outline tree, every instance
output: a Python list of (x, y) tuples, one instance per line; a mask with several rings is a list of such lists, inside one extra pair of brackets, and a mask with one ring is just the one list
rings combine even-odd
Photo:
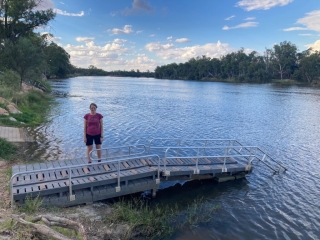
[(9, 69), (11, 69), (15, 71), (19, 74), (20, 78), (20, 85), (23, 82), (21, 81), (30, 79), (31, 77), (38, 76), (39, 77), (44, 65), (44, 58), (42, 50), (41, 42), (41, 38), (36, 38), (32, 40), (29, 38), (22, 37), (17, 40), (17, 43), (13, 43), (8, 40), (5, 41), (4, 55), (5, 59), (4, 65)]
[(297, 49), (296, 45), (292, 44), (289, 42), (285, 41), (280, 43), (280, 45), (276, 44), (275, 46), (274, 44), (273, 50), (268, 49), (267, 52), (271, 54), (270, 58), (271, 64), (274, 70), (278, 72), (280, 75), (281, 80), (282, 80), (285, 73), (287, 73), (289, 78), (294, 71), (294, 67), (296, 66), (296, 59)]
[(52, 42), (49, 45), (44, 48), (44, 54), (47, 65), (47, 67), (45, 73), (48, 76), (54, 75), (60, 78), (66, 77), (70, 72), (70, 70), (72, 67), (70, 63), (70, 56), (63, 48)]
[(50, 20), (54, 19), (55, 15), (52, 9), (44, 10), (34, 10), (41, 4), (42, 0), (0, 0), (0, 39), (2, 43), (6, 39), (12, 42), (16, 41), (21, 37), (27, 36), (31, 32), (37, 27), (42, 26), (46, 26)]
[(301, 56), (302, 56), (300, 60), (299, 61), (299, 68), (295, 73), (295, 77), (299, 80), (301, 80), (308, 83), (312, 83), (312, 81), (320, 77), (320, 52), (318, 51), (313, 52), (315, 53), (311, 53), (311, 49), (308, 49), (308, 50), (302, 53)]

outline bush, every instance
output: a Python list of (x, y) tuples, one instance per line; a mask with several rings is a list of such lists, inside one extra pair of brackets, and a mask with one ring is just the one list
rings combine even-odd
[(14, 156), (15, 155), (18, 147), (13, 144), (2, 138), (0, 138), (0, 158), (6, 159), (7, 160), (11, 160)]
[(20, 78), (19, 74), (14, 71), (10, 70), (6, 70), (4, 73), (0, 74), (0, 85), (2, 85), (2, 87), (6, 87), (11, 89), (12, 90), (16, 91), (20, 90)]

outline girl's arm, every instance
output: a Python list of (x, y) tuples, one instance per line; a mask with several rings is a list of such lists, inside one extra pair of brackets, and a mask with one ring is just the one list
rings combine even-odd
[(87, 126), (87, 121), (88, 120), (84, 119), (84, 142), (88, 141), (87, 140), (86, 138)]
[(100, 122), (100, 130), (101, 138), (105, 137), (102, 135), (104, 134), (103, 131), (103, 120), (101, 117)]

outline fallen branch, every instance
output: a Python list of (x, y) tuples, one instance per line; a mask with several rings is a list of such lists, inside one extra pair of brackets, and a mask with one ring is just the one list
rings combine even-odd
[[(46, 236), (51, 237), (57, 240), (72, 240), (49, 227), (54, 226), (58, 226), (60, 227), (72, 229), (79, 232), (81, 235), (83, 240), (87, 240), (85, 230), (82, 224), (79, 223), (65, 218), (60, 217), (44, 216), (40, 215), (31, 220), (30, 222), (23, 219), (24, 216), (12, 215), (12, 218), (18, 222), (23, 224), (26, 225), (33, 227), (36, 233), (39, 233)], [(42, 221), (46, 225), (34, 223), (39, 221)]]

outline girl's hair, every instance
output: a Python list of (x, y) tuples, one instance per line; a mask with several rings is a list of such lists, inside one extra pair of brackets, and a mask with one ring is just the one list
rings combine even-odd
[(91, 103), (89, 107), (90, 110), (91, 106), (95, 106), (97, 109), (97, 105), (95, 103)]

